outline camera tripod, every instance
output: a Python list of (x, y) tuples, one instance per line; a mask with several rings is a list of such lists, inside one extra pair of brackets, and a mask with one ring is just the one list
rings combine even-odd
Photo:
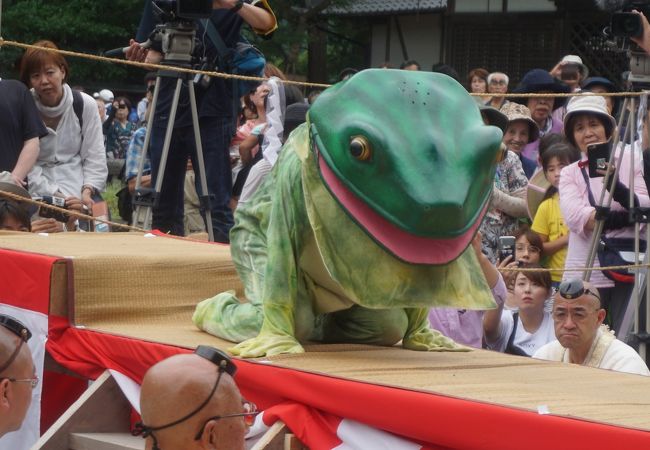
[[(197, 165), (193, 170), (197, 171), (200, 182), (199, 198), (210, 242), (214, 240), (214, 236), (203, 152), (193, 80), (193, 75), (171, 70), (159, 70), (157, 74), (151, 107), (147, 122), (147, 127), (142, 154), (140, 158), (136, 180), (135, 197), (133, 202), (136, 207), (133, 219), (133, 226), (140, 226), (145, 229), (151, 229), (152, 221), (152, 208), (158, 207), (160, 194), (163, 184), (164, 178), (181, 90), (185, 81), (188, 90), (195, 143), (195, 153)], [(142, 177), (147, 150), (150, 144), (153, 124), (162, 78), (172, 78), (177, 79), (165, 135), (161, 157), (154, 188), (142, 188)], [(165, 26), (154, 32), (162, 42), (164, 59), (163, 64), (173, 67), (191, 67), (192, 56), (196, 27), (186, 21), (176, 27)]]
[[(604, 229), (605, 220), (614, 196), (614, 191), (618, 178), (622, 159), (625, 151), (631, 152), (628, 184), (629, 194), (628, 208), (631, 220), (634, 224), (634, 253), (628, 256), (633, 264), (640, 265), (642, 257), (644, 265), (650, 262), (650, 252), (641, 253), (640, 246), (641, 239), (640, 232), (641, 225), (645, 223), (645, 243), (650, 242), (650, 208), (636, 207), (634, 199), (634, 181), (636, 144), (635, 135), (641, 136), (647, 108), (647, 94), (642, 97), (638, 123), (635, 121), (636, 107), (634, 97), (625, 99), (618, 122), (619, 127), (624, 113), (630, 105), (630, 119), (626, 128), (623, 144), (629, 143), (630, 149), (622, 148), (617, 161), (616, 156), (620, 135), (616, 130), (608, 161), (615, 161), (615, 170), (611, 171), (609, 165), (603, 180), (603, 187), (596, 208), (596, 220), (586, 264), (587, 267), (593, 267)], [(634, 284), (618, 330), (618, 339), (629, 343), (638, 342), (640, 356), (647, 361), (647, 346), (650, 341), (647, 327), (650, 323), (650, 292), (647, 288), (647, 268), (641, 269), (632, 269), (634, 274)], [(646, 295), (645, 311), (642, 311), (640, 298), (644, 290)], [(583, 275), (583, 281), (589, 281), (592, 270), (586, 270)], [(641, 329), (639, 317), (645, 315), (645, 329)], [(605, 188), (611, 178), (613, 187), (610, 192)]]

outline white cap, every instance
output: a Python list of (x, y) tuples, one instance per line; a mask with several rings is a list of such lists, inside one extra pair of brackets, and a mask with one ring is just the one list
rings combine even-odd
[(569, 64), (574, 64), (579, 66), (580, 73), (583, 80), (588, 77), (589, 71), (587, 67), (583, 62), (580, 56), (576, 55), (565, 55), (562, 59), (560, 63)]
[(111, 102), (115, 99), (114, 98), (113, 92), (107, 89), (102, 89), (99, 93), (99, 97), (107, 103)]
[(601, 119), (605, 128), (608, 139), (616, 127), (616, 119), (610, 115), (608, 111), (606, 102), (604, 97), (595, 95), (589, 95), (587, 96), (575, 96), (570, 99), (566, 106), (566, 113), (564, 119), (564, 127), (566, 138), (571, 144), (576, 145), (573, 136), (573, 130), (569, 130), (568, 127), (571, 118), (580, 114), (591, 114), (595, 115)]

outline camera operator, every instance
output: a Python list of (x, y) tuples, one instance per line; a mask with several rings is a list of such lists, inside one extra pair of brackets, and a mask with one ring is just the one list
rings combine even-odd
[[(229, 145), (234, 130), (233, 105), (233, 82), (224, 78), (214, 77), (207, 88), (196, 86), (197, 105), (212, 218), (212, 224), (215, 241), (227, 243), (229, 239), (229, 231), (233, 224), (232, 212), (229, 207), (231, 184)], [(153, 210), (153, 227), (177, 235), (183, 235), (183, 186), (187, 157), (191, 156), (193, 165), (198, 168), (194, 140), (188, 90), (182, 89), (163, 182), (159, 199), (159, 206)], [(210, 21), (229, 49), (234, 47), (241, 38), (240, 29), (244, 22), (250, 25), (257, 34), (268, 36), (277, 28), (275, 17), (266, 1), (236, 0), (212, 0), (213, 10)], [(154, 181), (160, 164), (164, 138), (176, 82), (175, 78), (162, 78), (153, 124), (150, 147)], [(131, 60), (158, 62), (162, 60), (162, 56), (157, 50), (141, 48), (138, 42), (143, 42), (155, 27), (152, 0), (147, 0), (136, 38), (130, 42), (126, 55)], [(216, 60), (218, 52), (200, 21), (194, 20), (198, 27), (197, 37), (202, 41), (203, 50), (209, 61)]]

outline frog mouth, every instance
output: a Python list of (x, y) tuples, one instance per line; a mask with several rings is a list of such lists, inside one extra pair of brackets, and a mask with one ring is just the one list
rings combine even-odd
[(472, 225), (463, 233), (456, 237), (450, 238), (430, 238), (419, 236), (406, 232), (378, 214), (344, 185), (329, 167), (317, 149), (316, 153), (318, 160), (319, 171), (329, 191), (348, 214), (368, 235), (386, 250), (402, 261), (413, 264), (441, 265), (446, 264), (454, 260), (468, 247), (480, 225), (487, 208), (487, 203)]

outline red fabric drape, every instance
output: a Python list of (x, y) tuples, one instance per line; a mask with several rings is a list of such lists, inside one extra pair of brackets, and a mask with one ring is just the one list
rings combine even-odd
[[(307, 405), (335, 416), (352, 419), (436, 448), (443, 447), (454, 449), (517, 449), (546, 450), (550, 448), (650, 448), (650, 433), (581, 420), (560, 417), (440, 395), (375, 385), (277, 367), (267, 364), (237, 359), (238, 370), (236, 380), (244, 395), (263, 409), (284, 402), (293, 402)], [(61, 322), (51, 318), (50, 323), (59, 323), (55, 337), (48, 342), (48, 351), (64, 366), (90, 377), (96, 377), (106, 368), (115, 369), (140, 382), (148, 367), (161, 359), (188, 350), (170, 346), (150, 343), (84, 330), (65, 328)]]
[[(497, 449), (602, 448), (650, 448), (650, 433), (575, 419), (559, 417), (439, 395), (381, 386), (298, 371), (239, 359), (237, 381), (245, 396), (263, 408), (286, 402), (303, 404), (333, 416), (349, 418), (405, 437), (433, 448), (468, 449)], [(148, 368), (158, 360), (189, 350), (173, 346), (151, 343), (70, 327), (65, 318), (50, 316), (47, 350), (64, 367), (91, 379), (98, 377), (106, 368), (114, 369), (139, 382)], [(51, 267), (57, 258), (0, 249), (0, 301), (17, 306), (47, 313)], [(44, 391), (44, 403), (48, 395)]]

